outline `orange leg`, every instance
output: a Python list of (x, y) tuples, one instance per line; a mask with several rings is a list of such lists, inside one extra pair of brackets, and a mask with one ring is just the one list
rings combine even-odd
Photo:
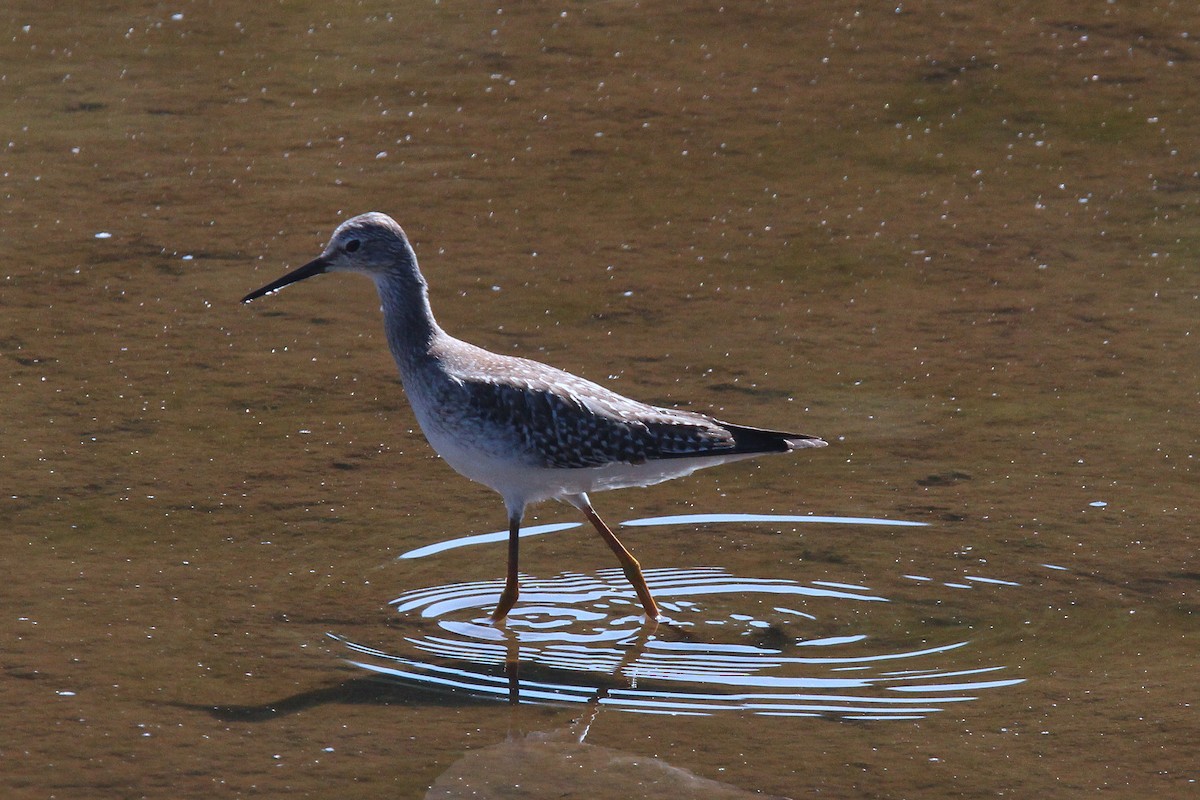
[(505, 587), (501, 595), (497, 606), (492, 615), (492, 622), (499, 622), (503, 620), (515, 604), (519, 596), (518, 575), (519, 535), (521, 518), (517, 516), (510, 516), (507, 578)]
[(585, 499), (583, 503), (578, 506), (613, 551), (621, 565), (626, 576), (638, 595), (649, 621), (657, 621), (659, 614), (658, 607), (649, 590), (638, 562), (617, 538)]

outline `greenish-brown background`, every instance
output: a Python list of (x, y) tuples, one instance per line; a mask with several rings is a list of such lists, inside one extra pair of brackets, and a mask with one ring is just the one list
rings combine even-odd
[[(699, 555), (743, 574), (849, 579), (887, 588), (908, 571), (950, 578), (985, 568), (1021, 587), (996, 594), (942, 591), (935, 618), (972, 638), (979, 663), (1004, 664), (1025, 683), (917, 722), (859, 724), (810, 719), (601, 716), (587, 741), (749, 790), (796, 797), (1187, 796), (1200, 776), (1196, 719), (1198, 278), (1200, 15), (1190, 3), (562, 3), (8, 4), (0, 14), (0, 497), (3, 633), (0, 649), (0, 780), (11, 797), (419, 796), (468, 751), (502, 742), (512, 729), (561, 729), (570, 709), (520, 709), (398, 692), (362, 693), (323, 636), (328, 629), (386, 642), (389, 598), (420, 584), (498, 577), (499, 547), (443, 562), (437, 575), (393, 560), (398, 552), (464, 532), (494, 531), (504, 519), (498, 499), (441, 466), (421, 438), (393, 375), (369, 282), (329, 277), (248, 309), (242, 294), (314, 255), (340, 219), (373, 208), (396, 216), (414, 239), (443, 326), (482, 345), (546, 360), (642, 398), (825, 435), (833, 446), (810, 456), (737, 467), (596, 500), (608, 512), (755, 511), (898, 517), (934, 523), (920, 532), (801, 528), (809, 561), (780, 557), (770, 536), (629, 535), (643, 563), (668, 566)], [(612, 566), (601, 544), (571, 531), (527, 547), (522, 567), (534, 574)], [(605, 797), (606, 787), (564, 769), (563, 796)], [(539, 520), (571, 519), (569, 509), (544, 507)]]

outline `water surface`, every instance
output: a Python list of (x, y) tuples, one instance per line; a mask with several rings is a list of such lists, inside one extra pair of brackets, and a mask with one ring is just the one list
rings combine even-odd
[[(630, 798), (670, 776), (676, 796), (884, 797), (1190, 795), (1198, 778), (1195, 724), (1197, 358), (1200, 18), (1188, 4), (889, 4), (574, 4), (561, 7), (366, 3), (149, 7), (10, 5), (3, 18), (0, 405), (5, 630), (0, 705), (0, 778), (9, 797), (434, 796), (537, 779), (544, 790)], [(533, 680), (578, 700), (509, 704), (508, 641), (486, 639), (486, 601), (432, 619), (389, 602), (503, 577), (503, 544), (484, 542), (413, 559), (399, 556), (503, 527), (499, 498), (453, 475), (424, 444), (393, 373), (369, 281), (330, 275), (243, 308), (238, 297), (315, 255), (339, 220), (372, 208), (395, 215), (413, 238), (442, 325), (477, 344), (549, 361), (641, 399), (824, 436), (830, 448), (712, 470), (650, 489), (597, 495), (596, 509), (610, 521), (717, 515), (621, 529), (650, 574), (691, 582), (702, 569), (728, 591), (673, 599), (675, 626), (645, 635), (621, 611), (610, 552), (586, 528), (558, 527), (523, 546), (522, 571), (556, 598), (565, 580), (595, 585), (597, 600), (525, 604), (516, 617), (518, 695)], [(455, 691), (384, 675), (393, 658), (465, 674)], [(530, 526), (579, 523), (571, 508), (539, 506)], [(909, 669), (923, 688), (906, 714), (894, 690)], [(764, 678), (783, 683), (782, 715), (763, 713)], [(810, 523), (791, 517), (918, 521), (922, 526)], [(819, 698), (804, 681), (859, 681)], [(822, 589), (838, 597), (748, 591), (747, 587)], [(483, 680), (503, 690), (494, 700), (470, 688)]]

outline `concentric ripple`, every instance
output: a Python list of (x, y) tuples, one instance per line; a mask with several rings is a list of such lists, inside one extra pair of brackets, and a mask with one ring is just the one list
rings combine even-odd
[(603, 570), (592, 576), (567, 572), (551, 579), (522, 578), (522, 598), (504, 627), (493, 626), (488, 616), (503, 586), (501, 581), (456, 584), (411, 591), (392, 601), (406, 634), (397, 653), (369, 647), (330, 634), (352, 651), (351, 664), (412, 686), (525, 703), (593, 704), (630, 712), (705, 715), (738, 710), (764, 715), (833, 716), (849, 719), (918, 719), (975, 698), (984, 690), (1022, 683), (1021, 678), (1004, 678), (1005, 666), (959, 667), (962, 662), (978, 663), (966, 653), (967, 639), (929, 643), (929, 630), (905, 634), (920, 644), (896, 640), (898, 606), (866, 586), (845, 583), (737, 577), (718, 567), (648, 570), (645, 577), (665, 616), (657, 628), (644, 626), (637, 600), (619, 569)]

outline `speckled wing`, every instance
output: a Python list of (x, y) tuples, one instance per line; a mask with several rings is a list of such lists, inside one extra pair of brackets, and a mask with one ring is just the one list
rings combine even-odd
[(458, 376), (468, 395), (471, 412), (489, 426), (508, 431), (523, 450), (539, 465), (554, 468), (584, 468), (616, 463), (639, 464), (651, 460), (761, 452), (781, 452), (791, 449), (779, 433), (763, 431), (746, 442), (737, 437), (736, 431), (754, 431), (724, 424), (700, 414), (654, 407), (624, 397), (591, 382), (537, 362), (515, 359), (521, 369), (508, 365), (503, 381), (486, 372)]

